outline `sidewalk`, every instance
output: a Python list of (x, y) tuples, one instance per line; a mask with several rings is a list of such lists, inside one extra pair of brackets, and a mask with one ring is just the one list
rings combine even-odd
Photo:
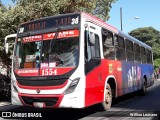
[(158, 80), (154, 80), (156, 81), (160, 81), (160, 79), (156, 79)]
[(4, 102), (0, 102), (0, 108), (2, 106), (11, 105), (11, 102), (2, 101)]

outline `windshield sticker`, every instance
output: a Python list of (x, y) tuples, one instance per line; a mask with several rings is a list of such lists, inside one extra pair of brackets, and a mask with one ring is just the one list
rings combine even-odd
[(66, 73), (74, 69), (74, 67), (70, 67), (66, 68), (41, 68), (40, 71), (40, 76), (48, 76), (57, 75), (61, 75)]
[(25, 62), (31, 62), (35, 61), (36, 57), (36, 55), (26, 55), (26, 58)]
[[(75, 37), (79, 36), (79, 30), (66, 30), (68, 31), (63, 31), (59, 32), (57, 38), (62, 38), (71, 37)], [(55, 33), (47, 33), (49, 34), (44, 34), (43, 40), (49, 40), (54, 38), (55, 37)]]
[(44, 34), (43, 39), (44, 40), (49, 40), (54, 38), (55, 34), (56, 33), (47, 33), (49, 34)]
[(48, 67), (48, 63), (41, 63), (41, 68), (43, 68)]
[(17, 41), (20, 42), (21, 40), (21, 38), (18, 38)]
[(18, 69), (20, 70), (15, 70), (16, 74), (18, 74), (20, 76), (38, 76), (38, 71), (40, 70), (36, 69)]
[(23, 39), (23, 43), (30, 42), (41, 41), (42, 39), (42, 35), (34, 35), (36, 36), (32, 36), (24, 37)]
[(58, 37), (58, 38), (71, 37), (75, 37), (79, 36), (79, 30), (67, 30), (69, 31), (65, 31), (59, 32)]
[(40, 75), (43, 76), (58, 75), (57, 74), (57, 69), (49, 68), (50, 69), (46, 68), (47, 69), (41, 69), (40, 71)]
[(56, 62), (51, 62), (50, 64), (49, 62), (49, 67), (56, 67)]
[(26, 62), (28, 63), (24, 63), (24, 68), (33, 68), (34, 64), (33, 62)]

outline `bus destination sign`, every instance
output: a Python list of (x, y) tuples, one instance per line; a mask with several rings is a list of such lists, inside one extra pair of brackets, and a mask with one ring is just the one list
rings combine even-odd
[(31, 31), (40, 30), (51, 28), (60, 26), (71, 25), (78, 25), (80, 22), (80, 14), (74, 14), (70, 15), (56, 16), (55, 16), (39, 20), (30, 22), (20, 25), (18, 32), (19, 33), (23, 33)]

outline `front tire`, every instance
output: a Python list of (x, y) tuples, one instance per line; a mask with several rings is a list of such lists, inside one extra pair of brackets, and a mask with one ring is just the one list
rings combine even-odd
[(109, 110), (111, 108), (112, 102), (112, 92), (111, 88), (109, 84), (107, 84), (105, 91), (104, 98), (105, 96), (105, 101), (100, 104), (100, 108), (102, 108), (99, 110), (105, 111)]

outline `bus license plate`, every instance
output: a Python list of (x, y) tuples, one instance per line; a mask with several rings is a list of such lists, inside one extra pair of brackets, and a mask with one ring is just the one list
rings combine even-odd
[(35, 102), (33, 103), (34, 107), (40, 108), (44, 108), (45, 107), (45, 103), (41, 102)]

